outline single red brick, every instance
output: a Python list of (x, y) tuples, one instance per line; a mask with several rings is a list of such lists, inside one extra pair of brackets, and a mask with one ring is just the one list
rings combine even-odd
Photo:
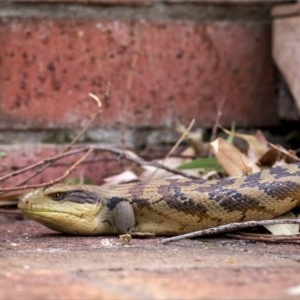
[[(177, 118), (187, 123), (194, 117), (200, 125), (210, 126), (214, 123), (220, 103), (225, 99), (222, 111), (222, 125), (230, 125), (234, 120), (237, 125), (250, 126), (272, 125), (278, 120), (274, 96), (274, 71), (270, 53), (270, 26), (261, 23), (222, 21), (209, 21), (203, 22), (189, 21), (133, 22), (122, 20), (107, 21), (93, 20), (55, 19), (51, 20), (10, 18), (1, 20), (0, 37), (1, 48), (0, 83), (1, 92), (0, 111), (0, 128), (49, 128), (78, 127), (96, 111), (95, 103), (87, 98), (90, 92), (100, 95), (104, 93), (107, 82), (111, 82), (111, 98), (104, 106), (98, 126), (113, 125), (124, 122), (130, 126), (163, 126)], [(132, 74), (132, 85), (126, 102), (128, 79)], [(132, 62), (137, 57), (137, 64), (133, 71), (130, 71)], [(141, 43), (136, 57), (136, 42), (139, 38)]]

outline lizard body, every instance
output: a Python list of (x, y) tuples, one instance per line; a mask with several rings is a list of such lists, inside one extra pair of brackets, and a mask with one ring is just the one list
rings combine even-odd
[(95, 235), (133, 233), (153, 233), (159, 235), (176, 235), (234, 222), (269, 219), (284, 214), (300, 204), (300, 164), (292, 164), (285, 166), (280, 166), (239, 178), (207, 181), (182, 178), (171, 178), (151, 181), (147, 183), (134, 183), (105, 187), (89, 185), (68, 185), (60, 184), (31, 191), (25, 194), (19, 201), (18, 206), (24, 214), (52, 229), (70, 234), (89, 235)]

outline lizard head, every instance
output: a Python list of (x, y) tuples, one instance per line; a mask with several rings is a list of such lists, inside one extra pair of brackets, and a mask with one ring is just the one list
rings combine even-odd
[(55, 185), (49, 187), (37, 189), (28, 192), (21, 197), (18, 202), (18, 207), (24, 215), (42, 224), (51, 229), (65, 233), (83, 235), (91, 235), (113, 233), (111, 226), (110, 213), (105, 204), (105, 195), (97, 187), (85, 185)]

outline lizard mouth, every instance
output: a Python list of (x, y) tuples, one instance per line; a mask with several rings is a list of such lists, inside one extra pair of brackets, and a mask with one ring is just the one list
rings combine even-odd
[(97, 227), (92, 219), (86, 218), (82, 218), (74, 214), (64, 212), (56, 211), (47, 211), (37, 210), (33, 211), (31, 210), (21, 209), (24, 215), (53, 230), (69, 234), (76, 235), (85, 235), (90, 234), (88, 235), (96, 234)]

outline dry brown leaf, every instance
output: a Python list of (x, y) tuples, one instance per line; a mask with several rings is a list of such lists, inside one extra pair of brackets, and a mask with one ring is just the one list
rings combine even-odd
[(194, 149), (198, 155), (207, 155), (208, 151), (208, 143), (204, 142), (203, 137), (203, 130), (199, 129), (191, 131), (187, 131), (187, 127), (178, 121), (175, 121), (174, 126), (175, 131), (176, 131), (181, 134), (185, 134), (185, 139)]
[[(160, 169), (154, 166), (143, 166), (143, 168), (144, 172), (140, 175), (140, 180), (145, 181), (164, 178), (172, 176), (174, 176), (174, 174), (162, 169)], [(172, 169), (177, 169), (177, 167), (184, 163), (190, 162), (191, 160), (190, 158), (178, 157), (168, 157), (161, 160), (157, 160), (158, 163), (163, 164), (163, 165)], [(193, 173), (195, 172), (188, 172), (188, 170), (185, 170), (185, 173), (188, 174), (197, 176), (198, 175)]]
[[(164, 178), (174, 176), (174, 174), (165, 170), (158, 168), (154, 166), (143, 166), (139, 165), (130, 168), (119, 174), (112, 176), (108, 177), (104, 179), (105, 185), (111, 185), (130, 182), (139, 180), (140, 181), (145, 181)], [(177, 169), (178, 166), (184, 163), (191, 161), (191, 158), (175, 157), (169, 157), (162, 160), (158, 160), (156, 161), (172, 169)], [(197, 176), (199, 174), (195, 174), (195, 172), (184, 172), (188, 174)], [(131, 154), (137, 157), (139, 157), (135, 154)]]
[(259, 130), (255, 135), (243, 134), (239, 133), (230, 131), (226, 129), (222, 130), (229, 135), (239, 138), (243, 139), (247, 143), (249, 147), (248, 154), (250, 157), (254, 156), (257, 162), (269, 149), (268, 143), (263, 135)]
[(295, 152), (296, 151), (291, 150), (287, 150), (283, 147), (281, 145), (277, 145), (270, 143), (269, 142), (270, 147), (277, 150), (280, 153), (285, 157), (285, 160), (289, 163), (300, 161), (300, 160), (297, 156)]
[(104, 178), (103, 181), (106, 183), (103, 185), (113, 185), (117, 184), (126, 183), (139, 179), (137, 175), (131, 170), (125, 170), (125, 171), (119, 174)]
[(261, 130), (257, 130), (255, 133), (255, 136), (259, 142), (263, 145), (268, 148), (269, 143), (264, 134), (263, 134)]
[(196, 152), (194, 148), (195, 147), (189, 147), (185, 148), (180, 154), (180, 157), (195, 157), (197, 153)]
[(248, 174), (260, 171), (259, 167), (245, 155), (241, 152), (229, 142), (222, 138), (217, 138), (216, 140), (210, 143), (211, 148), (213, 153), (217, 159), (220, 164), (228, 174), (229, 176), (238, 177)]
[(259, 162), (258, 160), (260, 166), (267, 166), (271, 167), (272, 166), (280, 159), (282, 155), (281, 154), (278, 150), (274, 148), (270, 148), (261, 158), (260, 156)]

